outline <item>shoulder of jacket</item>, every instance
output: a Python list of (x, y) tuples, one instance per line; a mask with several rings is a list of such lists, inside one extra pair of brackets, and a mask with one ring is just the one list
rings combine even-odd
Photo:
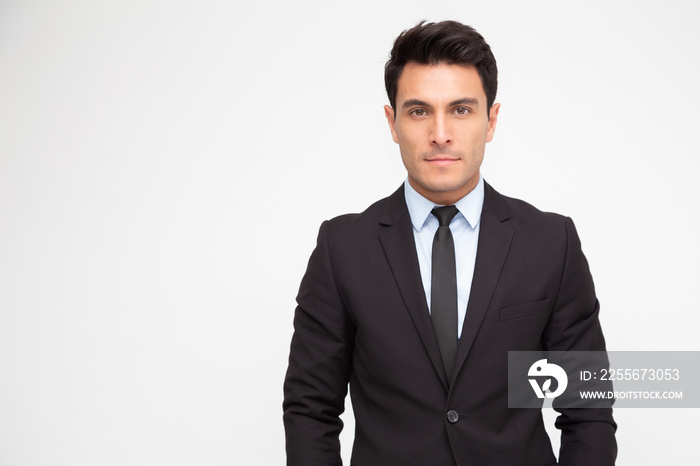
[(547, 223), (563, 225), (568, 217), (558, 213), (543, 211), (528, 202), (521, 199), (507, 196), (499, 193), (493, 190), (495, 196), (497, 196), (502, 204), (506, 209), (511, 219), (518, 221), (541, 223)]
[(340, 215), (330, 219), (327, 222), (330, 228), (334, 230), (353, 229), (355, 226), (360, 227), (373, 224), (378, 224), (380, 220), (385, 205), (389, 198), (390, 197), (386, 197), (373, 203), (363, 211), (359, 213), (349, 213)]

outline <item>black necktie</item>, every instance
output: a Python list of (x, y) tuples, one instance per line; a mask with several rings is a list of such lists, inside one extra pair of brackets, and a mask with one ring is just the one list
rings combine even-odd
[(432, 253), (431, 306), (431, 316), (443, 363), (449, 380), (451, 376), (457, 349), (458, 307), (455, 252), (453, 238), (449, 226), (452, 219), (459, 211), (454, 205), (434, 208), (431, 213), (439, 219), (439, 226), (434, 237)]

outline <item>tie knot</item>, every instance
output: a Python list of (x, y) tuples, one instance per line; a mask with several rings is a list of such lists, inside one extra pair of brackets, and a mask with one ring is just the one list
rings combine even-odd
[(432, 214), (439, 220), (439, 226), (449, 226), (450, 222), (458, 212), (457, 206), (451, 205), (450, 206), (436, 207), (432, 210)]

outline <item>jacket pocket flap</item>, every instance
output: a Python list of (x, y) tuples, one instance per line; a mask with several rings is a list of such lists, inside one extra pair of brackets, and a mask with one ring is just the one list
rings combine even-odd
[(551, 297), (543, 300), (531, 303), (508, 307), (500, 309), (500, 321), (509, 320), (523, 317), (527, 317), (547, 312), (551, 309)]

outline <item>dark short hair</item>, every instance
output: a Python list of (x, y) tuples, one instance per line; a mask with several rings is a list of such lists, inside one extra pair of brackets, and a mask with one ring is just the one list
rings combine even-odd
[(497, 64), (490, 47), (485, 41), (482, 35), (470, 26), (454, 21), (446, 21), (431, 23), (422, 21), (413, 28), (403, 31), (396, 39), (385, 67), (385, 84), (389, 100), (392, 108), (396, 109), (396, 98), (399, 78), (406, 64), (410, 62), (415, 62), (426, 65), (447, 64), (474, 65), (478, 72), (487, 98), (487, 115), (495, 100), (497, 88)]

